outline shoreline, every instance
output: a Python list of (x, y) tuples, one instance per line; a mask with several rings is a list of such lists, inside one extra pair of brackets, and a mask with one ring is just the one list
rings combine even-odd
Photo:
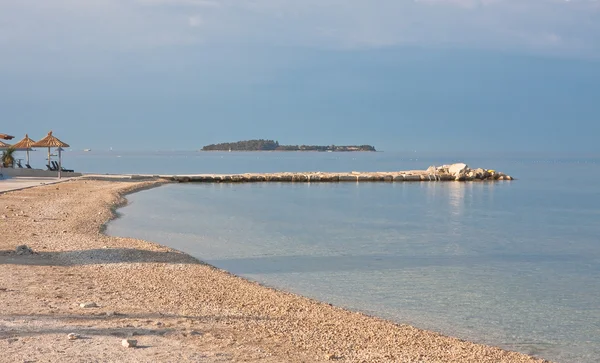
[[(118, 216), (117, 209), (125, 205), (127, 195), (146, 189), (161, 186), (163, 182), (137, 182), (75, 180), (57, 184), (0, 194), (0, 214), (8, 216), (0, 220), (3, 238), (0, 243), (0, 297), (8, 303), (0, 316), (0, 347), (11, 360), (28, 359), (71, 361), (89, 360), (124, 361), (175, 361), (179, 360), (289, 362), (319, 361), (370, 362), (404, 361), (411, 362), (545, 362), (543, 360), (489, 346), (469, 342), (340, 308), (321, 302), (261, 285), (208, 265), (186, 254), (155, 243), (122, 237), (112, 237), (102, 234), (106, 224)], [(120, 346), (121, 338), (134, 336), (145, 349), (127, 349)], [(19, 244), (26, 244), (38, 253), (30, 256), (17, 256), (13, 251)], [(81, 309), (77, 304), (88, 301), (97, 302), (99, 308)], [(66, 335), (72, 331), (87, 338), (68, 342)]]

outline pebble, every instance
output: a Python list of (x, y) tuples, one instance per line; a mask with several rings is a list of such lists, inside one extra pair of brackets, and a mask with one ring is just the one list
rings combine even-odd
[(137, 340), (129, 339), (123, 339), (121, 343), (123, 347), (132, 348), (137, 347)]
[(99, 306), (94, 302), (87, 302), (85, 303), (81, 303), (78, 305), (82, 308), (94, 308)]
[(29, 255), (34, 253), (32, 249), (26, 245), (20, 245), (16, 247), (16, 254), (19, 255)]
[(69, 333), (67, 337), (68, 337), (69, 340), (76, 340), (80, 338), (80, 335), (73, 333)]

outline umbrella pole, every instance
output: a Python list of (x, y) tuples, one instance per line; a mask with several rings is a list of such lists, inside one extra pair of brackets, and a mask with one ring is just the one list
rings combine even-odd
[(29, 162), (29, 147), (26, 151), (26, 155), (27, 165), (31, 164)]
[(58, 159), (59, 157), (58, 166), (58, 177), (60, 180), (61, 176), (62, 165), (61, 162), (61, 149), (59, 146), (58, 151)]

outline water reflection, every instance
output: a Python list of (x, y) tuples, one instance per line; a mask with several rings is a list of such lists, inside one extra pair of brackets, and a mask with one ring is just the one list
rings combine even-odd
[(447, 183), (448, 189), (448, 202), (450, 207), (450, 211), (453, 217), (453, 221), (457, 221), (463, 213), (464, 205), (465, 189), (470, 187), (473, 185), (470, 183), (463, 183), (454, 182), (450, 183)]

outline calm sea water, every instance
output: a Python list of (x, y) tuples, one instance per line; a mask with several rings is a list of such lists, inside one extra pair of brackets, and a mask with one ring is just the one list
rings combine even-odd
[(108, 225), (110, 235), (129, 236), (155, 241), (185, 251), (206, 262), (252, 280), (348, 308), (459, 337), (515, 350), (562, 362), (599, 362), (600, 354), (600, 158), (592, 156), (421, 155), (417, 153), (379, 153), (357, 154), (315, 153), (168, 153), (164, 154), (136, 154), (119, 158), (108, 155), (97, 159), (81, 154), (91, 171), (153, 173), (177, 173), (322, 170), (327, 171), (422, 169), (434, 164), (463, 160), (474, 167), (498, 168), (520, 179), (513, 182), (479, 183), (265, 184), (174, 184), (133, 194), (127, 207), (120, 210), (123, 216)]

